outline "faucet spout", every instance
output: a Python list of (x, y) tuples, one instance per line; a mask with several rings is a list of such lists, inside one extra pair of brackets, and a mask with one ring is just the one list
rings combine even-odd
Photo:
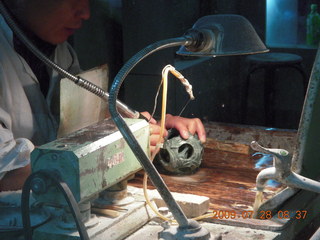
[(263, 169), (258, 175), (256, 179), (256, 186), (257, 190), (262, 192), (266, 185), (268, 180), (277, 178), (276, 177), (276, 168), (274, 167), (268, 167), (270, 168)]
[(289, 187), (294, 188), (302, 189), (318, 193), (320, 193), (320, 182), (302, 176), (298, 174), (291, 171), (291, 157), (288, 151), (281, 149), (271, 149), (262, 147), (255, 141), (251, 143), (252, 149), (260, 152), (273, 155), (273, 167), (270, 167), (263, 170), (257, 175), (256, 182), (256, 186), (258, 191), (263, 191), (264, 187), (265, 187), (268, 180), (271, 179), (275, 180)]

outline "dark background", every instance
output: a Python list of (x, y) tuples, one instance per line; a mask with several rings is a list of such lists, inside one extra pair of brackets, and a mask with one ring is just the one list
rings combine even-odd
[[(71, 41), (78, 54), (81, 65), (84, 70), (106, 63), (110, 69), (110, 85), (115, 75), (127, 60), (144, 47), (159, 40), (180, 36), (187, 30), (202, 16), (214, 14), (238, 14), (247, 18), (254, 27), (261, 39), (265, 42), (266, 14), (266, 0), (154, 0), (150, 1), (144, 0), (91, 0), (92, 15), (81, 30), (75, 35)], [(158, 52), (144, 59), (131, 73), (125, 81), (121, 90), (120, 98), (131, 107), (139, 111), (147, 111), (152, 112), (156, 92), (161, 79), (161, 72), (163, 67), (168, 64), (175, 66), (192, 84), (196, 99), (189, 104), (182, 115), (186, 117), (198, 117), (204, 121), (208, 121), (265, 126), (265, 120), (263, 94), (263, 71), (257, 72), (253, 75), (249, 92), (245, 122), (241, 118), (243, 111), (241, 107), (243, 102), (244, 84), (248, 68), (245, 56), (192, 59), (184, 59), (174, 53), (178, 49), (173, 48)], [(298, 127), (304, 96), (301, 78), (297, 72), (289, 69), (283, 69), (277, 73), (274, 110), (275, 120), (271, 127), (294, 129)], [(169, 81), (168, 106), (168, 113), (178, 114), (187, 100), (187, 96), (182, 85), (172, 76)], [(317, 49), (301, 45), (277, 48), (268, 46), (272, 52), (282, 52), (299, 54), (303, 59), (303, 67), (309, 77)], [(298, 0), (299, 12), (303, 21), (308, 13), (311, 4), (319, 1), (303, 0)], [(302, 27), (299, 34), (303, 38), (306, 30)]]

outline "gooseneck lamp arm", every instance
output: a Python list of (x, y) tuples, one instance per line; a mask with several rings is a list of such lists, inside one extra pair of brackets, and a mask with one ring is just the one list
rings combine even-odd
[(153, 53), (162, 49), (184, 45), (190, 44), (190, 40), (186, 37), (182, 37), (180, 38), (174, 38), (157, 42), (148, 46), (133, 56), (121, 69), (116, 76), (112, 85), (109, 92), (109, 111), (113, 120), (126, 141), (146, 172), (148, 173), (150, 179), (167, 205), (169, 209), (178, 223), (180, 227), (188, 227), (188, 221), (185, 215), (178, 204), (177, 204), (169, 190), (154, 166), (151, 162), (149, 158), (142, 149), (128, 126), (122, 117), (118, 112), (116, 106), (116, 101), (121, 85), (126, 77), (129, 73), (140, 61), (148, 56)]

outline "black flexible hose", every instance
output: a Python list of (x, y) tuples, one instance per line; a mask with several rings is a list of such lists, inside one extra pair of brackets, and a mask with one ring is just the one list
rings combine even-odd
[(22, 190), (21, 205), (21, 211), (24, 234), (25, 240), (32, 240), (32, 229), (30, 221), (29, 200), (30, 195), (30, 191), (32, 187), (32, 180), (37, 177), (38, 178), (42, 178), (46, 182), (49, 178), (53, 184), (62, 192), (65, 199), (67, 203), (70, 208), (76, 224), (80, 237), (80, 239), (85, 240), (90, 240), (85, 226), (81, 220), (81, 214), (77, 203), (70, 189), (66, 183), (57, 177), (57, 174), (52, 173), (51, 171), (45, 170), (40, 170), (30, 175), (25, 182)]

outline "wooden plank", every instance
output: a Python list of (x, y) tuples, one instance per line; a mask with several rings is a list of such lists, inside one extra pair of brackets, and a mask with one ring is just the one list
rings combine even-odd
[(222, 151), (234, 152), (235, 153), (244, 154), (248, 155), (250, 151), (250, 147), (247, 145), (239, 143), (237, 143), (229, 141), (219, 141), (215, 139), (212, 138), (208, 138), (204, 146), (207, 148), (214, 149)]

